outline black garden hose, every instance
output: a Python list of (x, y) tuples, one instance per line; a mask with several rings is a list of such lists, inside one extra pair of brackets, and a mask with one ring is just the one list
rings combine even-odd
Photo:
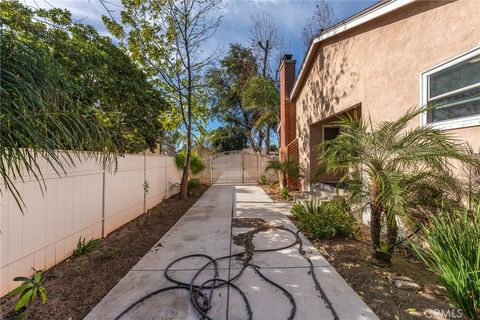
[[(194, 254), (181, 257), (170, 263), (164, 272), (165, 277), (174, 284), (173, 285), (156, 290), (146, 295), (132, 303), (117, 316), (113, 319), (119, 320), (136, 306), (144, 302), (153, 296), (167, 291), (178, 290), (185, 290), (189, 292), (192, 305), (200, 315), (200, 319), (214, 320), (208, 314), (212, 307), (213, 294), (215, 289), (227, 286), (233, 289), (240, 294), (245, 305), (247, 320), (253, 320), (253, 312), (249, 301), (246, 294), (233, 282), (241, 277), (246, 268), (251, 268), (264, 280), (281, 291), (287, 298), (291, 304), (290, 313), (286, 319), (290, 320), (295, 318), (297, 307), (296, 302), (292, 294), (286, 289), (266, 276), (261, 271), (261, 267), (251, 263), (254, 254), (270, 252), (283, 250), (298, 245), (298, 251), (309, 264), (310, 272), (315, 286), (330, 312), (333, 320), (340, 320), (332, 304), (319, 282), (315, 274), (314, 265), (303, 249), (303, 244), (298, 231), (296, 232), (283, 226), (266, 226), (251, 231), (246, 239), (246, 250), (242, 252), (224, 256), (217, 258), (202, 254)], [(266, 249), (257, 249), (254, 247), (253, 240), (258, 233), (267, 231), (269, 230), (282, 230), (291, 233), (295, 239), (291, 243), (278, 248)], [(180, 281), (174, 278), (169, 274), (173, 266), (177, 263), (192, 258), (204, 258), (209, 261), (203, 265), (195, 274), (192, 278), (189, 283)], [(242, 265), (237, 274), (227, 280), (219, 278), (218, 262), (225, 259), (231, 259), (236, 257), (242, 257), (243, 261)], [(213, 266), (214, 277), (209, 279), (198, 285), (194, 284), (197, 279), (209, 266)]]

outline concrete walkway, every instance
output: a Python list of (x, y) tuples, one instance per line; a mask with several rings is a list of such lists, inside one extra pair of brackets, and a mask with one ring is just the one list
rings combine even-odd
[[(289, 204), (274, 203), (258, 186), (213, 185), (176, 224), (131, 270), (104, 298), (85, 319), (89, 320), (114, 319), (133, 302), (156, 290), (174, 285), (164, 276), (164, 271), (171, 262), (180, 257), (192, 254), (205, 254), (216, 258), (245, 250), (244, 243), (245, 233), (263, 225), (284, 226), (293, 230), (298, 230), (288, 218)], [(298, 252), (298, 246), (278, 251), (254, 254), (252, 263), (260, 267), (263, 274), (280, 285), (293, 295), (296, 303), (295, 319), (335, 319), (313, 282), (308, 263)], [(304, 236), (300, 235), (307, 253), (311, 258), (315, 272), (321, 286), (339, 318), (343, 320), (378, 319), (375, 315)], [(234, 282), (246, 295), (251, 305), (254, 320), (287, 320), (291, 311), (291, 303), (280, 290), (259, 277), (250, 267)], [(173, 290), (160, 293), (147, 299), (130, 310), (120, 319), (169, 319), (188, 320), (201, 318), (193, 307), (187, 290)], [(248, 318), (245, 304), (239, 293), (231, 288), (224, 287), (214, 291), (212, 308), (208, 315), (213, 319), (239, 320)], [(276, 229), (257, 234), (254, 239), (255, 248), (275, 248), (292, 242), (293, 236), (285, 231)], [(208, 260), (199, 257), (181, 261), (171, 268), (170, 277), (187, 283)], [(237, 274), (242, 264), (239, 258), (224, 259), (219, 264), (220, 278), (227, 279)], [(213, 269), (209, 267), (195, 284), (199, 284), (213, 276)]]

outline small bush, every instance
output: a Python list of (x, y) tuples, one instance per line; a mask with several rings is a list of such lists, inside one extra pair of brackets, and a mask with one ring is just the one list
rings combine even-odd
[(339, 200), (321, 201), (313, 197), (312, 199), (294, 204), (291, 209), (291, 212), (294, 217), (299, 220), (300, 226), (317, 238), (326, 239), (338, 236), (351, 236), (355, 234), (357, 229), (355, 218), (352, 214), (348, 205), (344, 200)]
[(268, 177), (264, 175), (261, 175), (260, 178), (259, 184), (262, 185), (266, 185), (270, 184), (270, 181)]
[[(190, 160), (190, 169), (192, 174), (194, 175), (198, 174), (204, 170), (205, 169), (205, 165), (203, 160), (196, 154), (192, 152)], [(185, 150), (181, 150), (180, 152), (175, 155), (175, 161), (176, 165), (179, 169), (183, 169), (185, 162), (186, 156), (186, 152)]]
[(285, 200), (289, 199), (290, 195), (289, 193), (289, 189), (290, 188), (286, 187), (279, 190), (281, 191), (279, 192), (281, 197)]
[(87, 253), (91, 251), (98, 245), (99, 241), (98, 239), (90, 239), (87, 243), (84, 237), (83, 239), (80, 237), (76, 248), (73, 252), (73, 256), (80, 256)]
[(429, 224), (423, 227), (424, 238), (429, 248), (425, 249), (413, 244), (413, 248), (429, 268), (438, 276), (440, 281), (444, 286), (451, 301), (456, 307), (461, 308), (468, 319), (480, 319), (480, 207), (472, 213), (469, 213), (465, 210), (453, 211), (432, 216)]
[(188, 182), (188, 189), (192, 189), (199, 188), (201, 185), (200, 181), (197, 179), (190, 179)]

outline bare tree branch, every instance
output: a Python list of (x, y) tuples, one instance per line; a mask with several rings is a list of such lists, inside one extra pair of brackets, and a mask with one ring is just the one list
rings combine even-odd
[(251, 19), (250, 31), (252, 44), (252, 47), (258, 58), (261, 62), (261, 74), (265, 77), (267, 77), (269, 72), (269, 63), (273, 50), (277, 49), (279, 42), (278, 30), (275, 22), (272, 16), (268, 13), (263, 11), (252, 16)]
[(326, 29), (337, 22), (337, 18), (333, 7), (331, 6), (323, 0), (318, 4), (317, 3), (313, 16), (306, 20), (306, 22), (302, 32), (302, 38), (304, 42), (306, 48), (308, 48), (313, 37), (320, 33), (322, 30)]

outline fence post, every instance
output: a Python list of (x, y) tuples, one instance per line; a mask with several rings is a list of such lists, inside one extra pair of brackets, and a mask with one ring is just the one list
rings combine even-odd
[(244, 152), (242, 152), (242, 153), (242, 185), (244, 182), (245, 167)]
[(146, 213), (147, 211), (147, 198), (146, 185), (147, 181), (146, 172), (147, 171), (146, 166), (146, 151), (143, 152), (144, 157), (143, 166), (144, 180), (143, 187), (142, 185), (144, 192), (144, 198), (143, 213)]
[(259, 181), (259, 160), (260, 154), (261, 153), (257, 152), (256, 163), (256, 170), (257, 184)]
[(106, 181), (106, 162), (104, 159), (103, 163), (102, 182), (102, 232), (102, 238), (106, 236), (105, 227), (105, 193), (106, 185), (105, 187)]
[(210, 155), (209, 158), (209, 178), (210, 184), (213, 184), (213, 174), (212, 159), (212, 155)]
[(168, 192), (168, 157), (165, 153), (164, 158), (165, 156), (165, 173), (164, 177), (165, 183), (165, 199), (167, 199), (169, 195)]

